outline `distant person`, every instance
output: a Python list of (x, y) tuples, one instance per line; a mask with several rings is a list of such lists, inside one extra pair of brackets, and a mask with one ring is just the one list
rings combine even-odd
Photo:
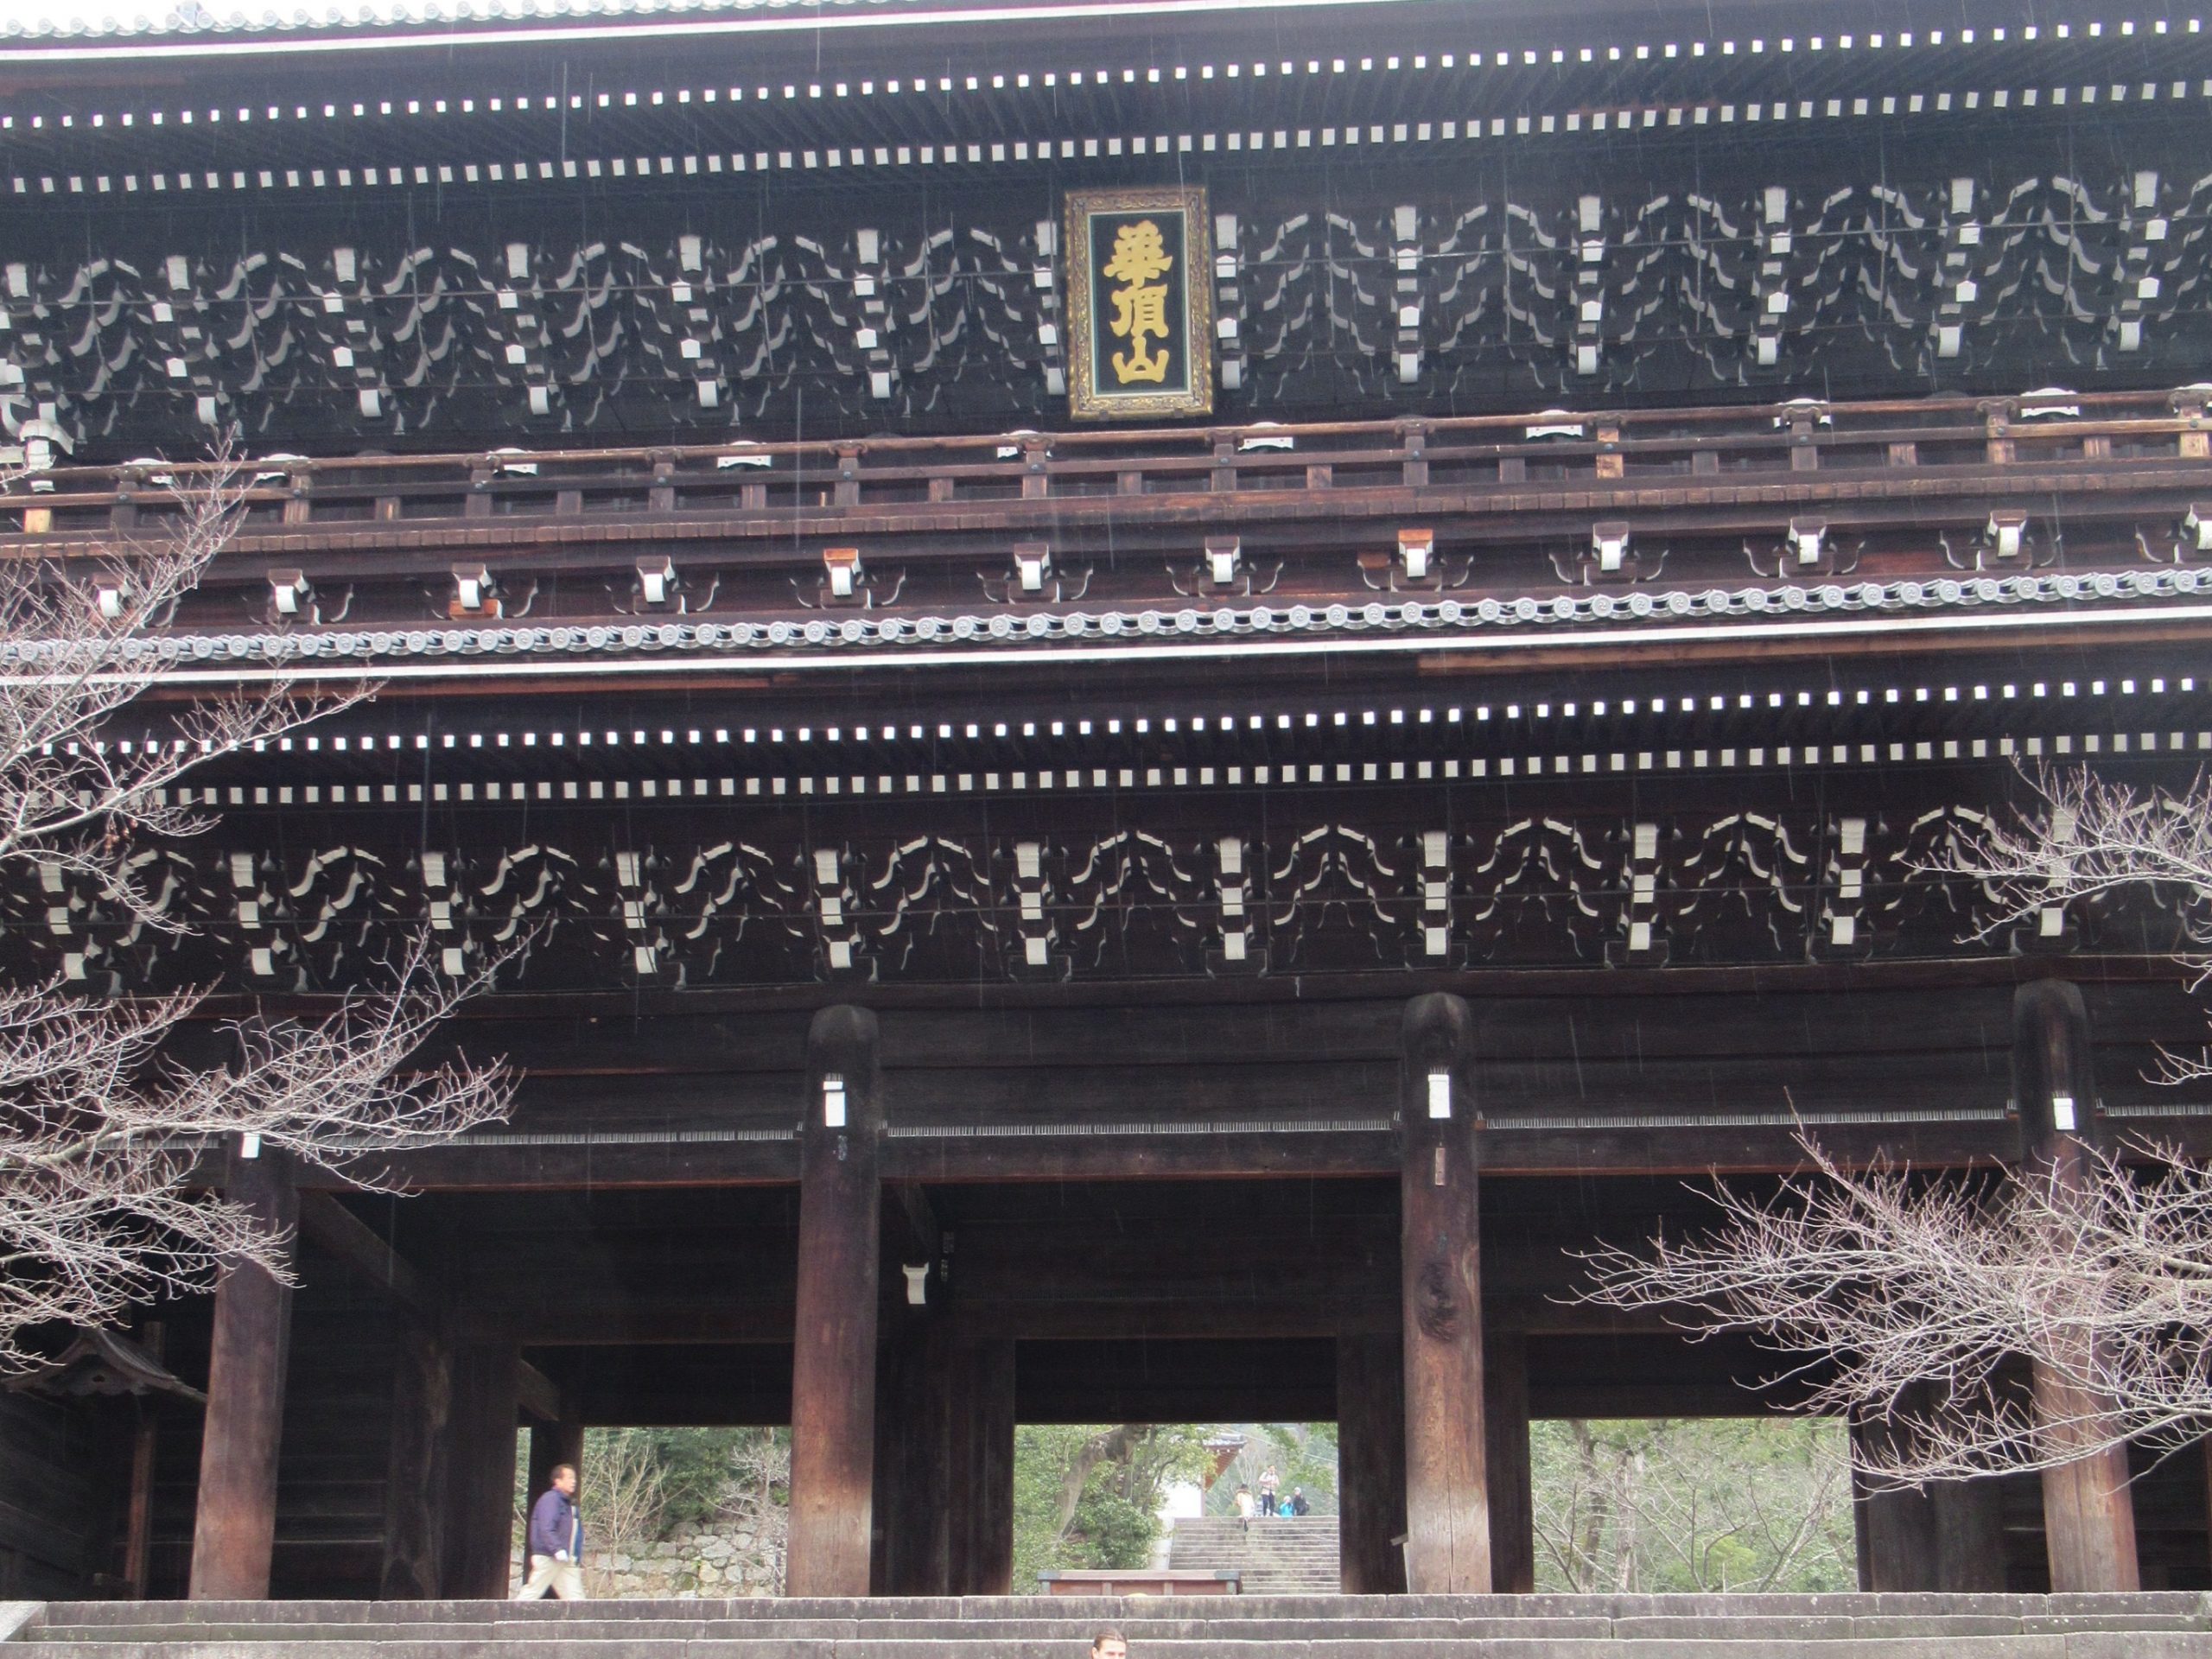
[(531, 1512), (526, 1545), (531, 1571), (516, 1597), (517, 1600), (542, 1599), (549, 1591), (559, 1599), (585, 1599), (586, 1594), (581, 1567), (583, 1535), (579, 1510), (574, 1498), (579, 1484), (577, 1471), (573, 1465), (561, 1464), (553, 1469), (549, 1487), (537, 1499)]
[(1294, 1513), (1290, 1499), (1285, 1498), (1280, 1503), (1275, 1513), (1279, 1518), (1292, 1518)]
[(1278, 1512), (1279, 1473), (1274, 1465), (1270, 1465), (1262, 1471), (1259, 1481), (1258, 1500), (1261, 1514), (1272, 1516)]
[(1235, 1491), (1234, 1501), (1236, 1514), (1243, 1529), (1249, 1532), (1249, 1522), (1255, 1512), (1255, 1500), (1249, 1486), (1240, 1484)]
[(1117, 1629), (1108, 1628), (1099, 1630), (1094, 1637), (1090, 1649), (1092, 1659), (1127, 1659), (1128, 1645), (1125, 1637)]
[(1310, 1505), (1301, 1489), (1294, 1487), (1292, 1494), (1286, 1505), (1286, 1512), (1295, 1517), (1304, 1517), (1310, 1513)]

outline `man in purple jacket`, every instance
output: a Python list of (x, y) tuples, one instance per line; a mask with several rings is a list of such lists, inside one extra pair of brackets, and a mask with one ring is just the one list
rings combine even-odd
[(586, 1594), (581, 1568), (583, 1532), (575, 1497), (579, 1481), (575, 1466), (562, 1463), (552, 1471), (549, 1487), (537, 1499), (530, 1514), (526, 1547), (530, 1567), (529, 1577), (517, 1595), (517, 1599), (542, 1599), (549, 1590), (559, 1599), (583, 1599)]

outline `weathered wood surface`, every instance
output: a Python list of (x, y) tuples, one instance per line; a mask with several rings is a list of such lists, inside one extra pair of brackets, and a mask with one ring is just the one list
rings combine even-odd
[[(256, 1599), (269, 1594), (276, 1532), (279, 1447), (283, 1427), (292, 1294), (290, 1286), (255, 1263), (240, 1262), (227, 1268), (217, 1289), (189, 1593), (194, 1599)], [(233, 1154), (225, 1195), (270, 1233), (288, 1236), (297, 1221), (297, 1198), (286, 1160), (271, 1150), (252, 1159)]]
[(1395, 1328), (1382, 1334), (1339, 1338), (1335, 1344), (1338, 1438), (1339, 1585), (1345, 1594), (1395, 1594), (1406, 1589), (1405, 1560), (1400, 1541), (1406, 1531), (1404, 1354), (1402, 1338)]
[[(2087, 1183), (2101, 1109), (2088, 1014), (2080, 991), (2067, 982), (2050, 980), (2024, 987), (2016, 994), (2013, 1080), (2026, 1168), (2077, 1192)], [(2045, 1469), (2042, 1477), (2051, 1586), (2057, 1592), (2133, 1590), (2141, 1580), (2126, 1447), (2111, 1447)], [(2048, 1440), (2061, 1447), (2081, 1443), (2071, 1425), (2097, 1410), (2097, 1402), (2051, 1368), (2037, 1363), (2031, 1377), (2035, 1410)], [(2084, 1353), (2075, 1372), (2091, 1357)]]
[(864, 1009), (842, 1006), (822, 1011), (809, 1033), (807, 1089), (802, 1101), (792, 1406), (792, 1473), (785, 1589), (793, 1595), (862, 1595), (868, 1589), (873, 1502), (880, 1191), (878, 1150), (882, 1119), (875, 1018)]
[(502, 1598), (508, 1593), (518, 1406), (516, 1349), (511, 1341), (470, 1339), (454, 1344), (451, 1365), (451, 1399), (445, 1451), (447, 1497), (441, 1594), (455, 1599)]
[(1487, 1593), (1491, 1588), (1492, 1562), (1489, 1526), (1478, 1178), (1477, 1098), (1470, 1081), (1474, 1022), (1465, 1001), (1433, 993), (1407, 1004), (1399, 1107), (1403, 1151), (1402, 1182), (1402, 1284), (1406, 1395), (1407, 1577), (1414, 1593)]

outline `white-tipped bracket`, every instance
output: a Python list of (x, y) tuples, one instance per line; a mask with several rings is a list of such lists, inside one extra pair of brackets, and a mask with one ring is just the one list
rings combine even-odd
[(926, 1306), (926, 1284), (929, 1269), (928, 1263), (917, 1264), (902, 1264), (901, 1271), (906, 1283), (906, 1302), (908, 1306)]
[(94, 584), (93, 599), (95, 611), (103, 620), (119, 621), (124, 614), (129, 597), (129, 587), (126, 582), (118, 577), (100, 580)]
[(1040, 594), (1052, 569), (1051, 552), (1048, 544), (1042, 543), (1015, 543), (1013, 553), (1020, 591), (1026, 594)]
[(2021, 556), (2027, 524), (2027, 513), (2018, 510), (2002, 510), (1992, 512), (1987, 525), (1987, 536), (1999, 558), (2014, 559)]
[(2198, 552), (2212, 552), (2212, 504), (2192, 504), (2183, 520), (2183, 529)]
[(1822, 520), (1799, 518), (1789, 520), (1788, 536), (1792, 556), (1796, 563), (1800, 566), (1817, 565), (1822, 556), (1827, 526)]
[(853, 597), (863, 573), (859, 549), (852, 548), (832, 548), (824, 550), (823, 556), (830, 594), (841, 598)]
[(454, 610), (463, 613), (480, 613), (489, 607), (497, 585), (487, 567), (479, 564), (454, 566), (452, 573), (455, 585)]
[(1241, 564), (1241, 541), (1236, 537), (1207, 538), (1205, 543), (1205, 554), (1208, 575), (1213, 585), (1225, 587), (1236, 582)]
[(658, 558), (639, 561), (636, 566), (643, 602), (649, 606), (663, 606), (669, 603), (677, 583), (676, 571), (671, 560), (664, 556)]
[(1599, 521), (1592, 526), (1592, 543), (1599, 571), (1605, 573), (1617, 573), (1624, 569), (1630, 539), (1630, 527), (1626, 521)]
[(302, 615), (314, 590), (302, 570), (296, 569), (275, 569), (269, 572), (273, 611), (277, 616), (289, 618)]
[(1410, 581), (1421, 581), (1428, 576), (1433, 555), (1434, 537), (1433, 531), (1425, 529), (1400, 530), (1397, 537), (1399, 558), (1404, 576)]

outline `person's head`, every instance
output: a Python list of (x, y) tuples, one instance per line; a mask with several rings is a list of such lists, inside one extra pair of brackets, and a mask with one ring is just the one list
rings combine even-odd
[(552, 1488), (560, 1491), (565, 1496), (573, 1497), (578, 1487), (578, 1474), (575, 1465), (564, 1463), (555, 1466), (550, 1474), (550, 1479)]
[(1249, 1488), (1248, 1484), (1240, 1483), (1235, 1491), (1239, 1494), (1249, 1493)]
[(1128, 1645), (1125, 1638), (1119, 1630), (1107, 1628), (1099, 1630), (1094, 1637), (1090, 1649), (1093, 1659), (1127, 1659)]

